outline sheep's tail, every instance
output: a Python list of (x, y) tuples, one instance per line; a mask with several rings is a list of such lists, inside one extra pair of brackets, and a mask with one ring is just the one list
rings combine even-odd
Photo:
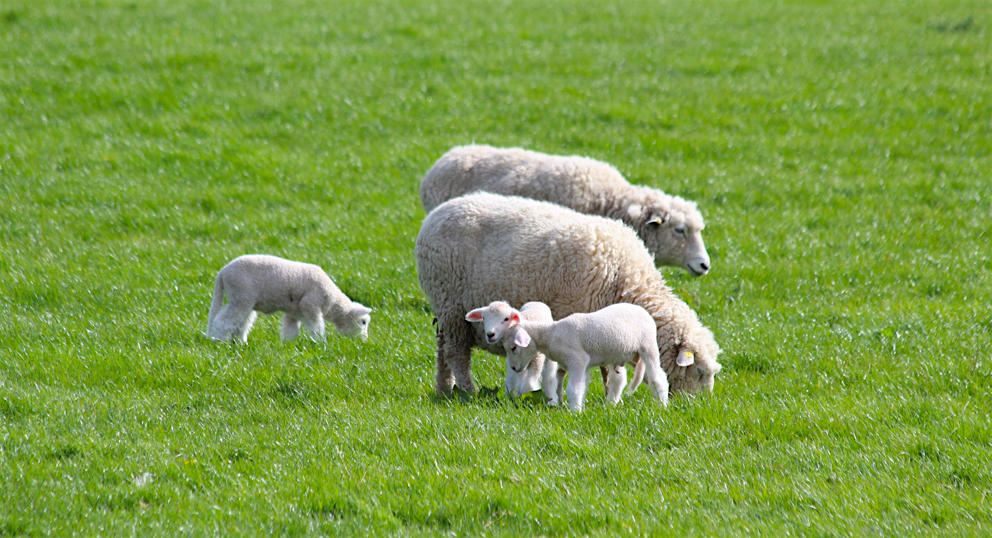
[(214, 291), (208, 315), (207, 334), (210, 335), (210, 329), (216, 316), (223, 305), (223, 298), (224, 290), (221, 275), (220, 277), (219, 273), (215, 281)]

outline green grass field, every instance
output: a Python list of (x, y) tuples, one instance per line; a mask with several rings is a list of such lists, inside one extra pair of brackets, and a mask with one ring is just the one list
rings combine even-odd
[[(992, 10), (987, 1), (701, 0), (289, 1), (5, 0), (0, 15), (0, 535), (396, 534), (401, 535), (990, 535), (992, 523)], [(665, 278), (713, 330), (724, 351), (714, 394), (657, 406), (643, 388), (615, 409), (604, 406), (602, 386), (593, 386), (582, 415), (484, 394), (469, 401), (435, 397), (433, 316), (417, 282), (412, 246), (423, 214), (417, 191), (420, 176), (449, 147), (473, 141), (592, 156), (613, 163), (631, 180), (699, 201), (714, 270), (701, 279), (664, 267)], [(326, 344), (279, 341), (277, 317), (260, 318), (245, 347), (213, 342), (203, 336), (214, 274), (229, 258), (258, 251), (321, 264), (350, 297), (375, 308), (368, 343), (331, 334)], [(502, 361), (478, 351), (473, 367), (476, 383), (490, 389), (502, 384)]]

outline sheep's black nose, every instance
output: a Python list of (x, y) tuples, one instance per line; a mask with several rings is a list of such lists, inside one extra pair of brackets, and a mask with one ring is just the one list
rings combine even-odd
[(709, 270), (710, 268), (709, 264), (704, 262), (700, 264), (701, 269), (705, 272)]

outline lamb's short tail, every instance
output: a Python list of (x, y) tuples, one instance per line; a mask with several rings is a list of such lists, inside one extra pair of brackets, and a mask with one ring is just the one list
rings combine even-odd
[(215, 281), (214, 291), (208, 315), (207, 334), (209, 337), (211, 334), (211, 327), (217, 314), (223, 305), (223, 296), (224, 292), (223, 287), (223, 283), (220, 275), (218, 275)]

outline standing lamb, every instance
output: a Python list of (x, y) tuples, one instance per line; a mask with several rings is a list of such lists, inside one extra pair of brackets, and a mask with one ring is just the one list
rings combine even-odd
[(476, 191), (519, 196), (556, 203), (583, 213), (620, 220), (633, 228), (653, 255), (656, 264), (683, 267), (699, 277), (710, 270), (710, 260), (702, 238), (703, 219), (694, 202), (666, 194), (658, 189), (630, 184), (616, 168), (604, 162), (585, 157), (551, 155), (518, 148), (500, 148), (484, 145), (456, 146), (442, 156), (432, 167), (421, 181), (420, 194), (423, 207), (428, 213), (444, 201)]
[[(269, 314), (279, 311), (285, 312), (282, 323), (282, 338), (292, 340), (297, 336), (301, 323), (311, 338), (321, 341), (325, 340), (325, 318), (331, 320), (340, 333), (367, 339), (371, 309), (349, 299), (319, 266), (266, 255), (245, 255), (234, 259), (218, 272), (208, 318), (207, 335), (213, 339), (246, 341), (258, 312)], [(228, 302), (224, 306), (223, 298), (226, 293)]]
[[(667, 405), (669, 386), (660, 366), (654, 319), (643, 307), (629, 303), (617, 303), (591, 313), (576, 313), (556, 321), (525, 319), (514, 310), (509, 317), (509, 325), (502, 338), (508, 364), (517, 371), (526, 366), (539, 352), (561, 365), (569, 375), (567, 391), (569, 406), (574, 410), (582, 410), (588, 381), (587, 371), (590, 367), (602, 365), (617, 367), (638, 360), (644, 365), (646, 381), (654, 394), (663, 405)], [(614, 375), (607, 384), (607, 403), (618, 404), (625, 378), (618, 380)], [(556, 390), (560, 384), (562, 373), (557, 380), (548, 380), (545, 391)]]
[(462, 390), (473, 392), (470, 349), (475, 346), (503, 356), (502, 345), (486, 341), (482, 328), (463, 319), (466, 311), (499, 299), (517, 305), (534, 299), (547, 303), (557, 319), (579, 312), (591, 312), (615, 303), (628, 302), (643, 306), (655, 320), (660, 361), (673, 391), (712, 390), (714, 375), (722, 368), (716, 359), (720, 350), (709, 330), (700, 323), (695, 312), (672, 292), (654, 266), (650, 253), (631, 229), (615, 220), (581, 214), (551, 203), (481, 192), (460, 197), (436, 207), (423, 221), (415, 246), (419, 282), (437, 318), (436, 391), (449, 394), (456, 382)]
[[(504, 386), (507, 396), (513, 398), (543, 388), (546, 397), (552, 405), (557, 405), (561, 393), (548, 389), (549, 385), (544, 379), (552, 380), (556, 379), (559, 366), (552, 361), (546, 361), (543, 353), (534, 353), (524, 367), (512, 368), (507, 358)], [(546, 304), (539, 302), (531, 302), (524, 304), (518, 312), (505, 302), (497, 301), (483, 308), (474, 309), (466, 314), (466, 321), (483, 324), (487, 342), (494, 343), (502, 340), (503, 332), (509, 327), (511, 315), (535, 321), (553, 321), (551, 310)]]

